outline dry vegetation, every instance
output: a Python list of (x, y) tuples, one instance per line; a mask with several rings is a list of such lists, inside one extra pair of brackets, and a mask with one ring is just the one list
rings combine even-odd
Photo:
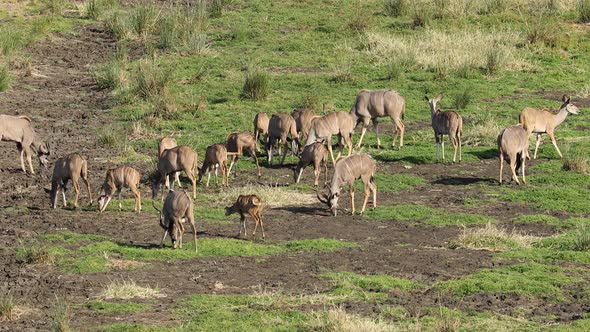
[(157, 289), (152, 288), (148, 286), (145, 287), (137, 285), (134, 280), (128, 279), (130, 280), (114, 280), (109, 283), (99, 295), (98, 297), (102, 299), (121, 299), (144, 298), (154, 298), (165, 297), (166, 295), (162, 293)]
[(533, 244), (541, 239), (538, 237), (522, 234), (514, 229), (510, 231), (490, 223), (488, 223), (483, 227), (469, 228), (465, 228), (456, 241), (453, 242), (454, 245), (466, 248), (481, 249), (496, 251), (500, 251), (514, 249), (523, 249), (530, 248)]
[(225, 205), (232, 204), (239, 195), (246, 195), (253, 194), (257, 195), (261, 198), (263, 203), (270, 207), (276, 207), (312, 204), (318, 201), (317, 200), (316, 196), (311, 194), (290, 190), (284, 189), (286, 188), (251, 184), (238, 187), (231, 187), (224, 190), (212, 198), (215, 204), (220, 205)]

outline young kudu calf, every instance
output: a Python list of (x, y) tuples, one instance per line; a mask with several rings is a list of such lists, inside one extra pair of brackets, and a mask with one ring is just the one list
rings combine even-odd
[(177, 242), (179, 242), (179, 248), (182, 248), (183, 237), (185, 230), (181, 220), (186, 219), (191, 225), (193, 234), (195, 251), (197, 254), (197, 230), (194, 215), (194, 205), (193, 201), (185, 191), (169, 191), (161, 211), (153, 204), (154, 209), (159, 212), (159, 224), (165, 231), (162, 239), (160, 245), (162, 248), (166, 237), (169, 233), (171, 238), (174, 250), (177, 248)]
[(512, 174), (512, 178), (516, 183), (520, 185), (517, 175), (518, 170), (522, 167), (522, 179), (524, 184), (526, 184), (525, 173), (525, 165), (528, 155), (529, 141), (527, 131), (520, 125), (513, 125), (501, 131), (497, 139), (499, 152), (500, 170), (499, 183), (502, 184), (502, 178), (504, 158), (508, 159)]
[(246, 132), (240, 133), (232, 133), (228, 135), (226, 143), (226, 147), (228, 154), (232, 156), (232, 160), (228, 171), (228, 175), (230, 174), (232, 167), (236, 164), (235, 174), (237, 177), (237, 163), (238, 157), (243, 155), (243, 151), (247, 150), (255, 161), (258, 172), (258, 177), (260, 177), (261, 173), (258, 160), (256, 153), (257, 148), (258, 144), (256, 140), (250, 133)]
[(35, 174), (32, 163), (31, 148), (36, 152), (41, 165), (46, 168), (48, 164), (47, 157), (50, 153), (49, 145), (39, 140), (33, 128), (31, 118), (24, 116), (18, 116), (0, 115), (0, 141), (12, 141), (16, 143), (20, 156), (22, 170), (26, 174), (27, 172), (25, 167), (24, 158), (26, 157), (28, 162), (31, 174)]
[[(177, 142), (174, 138), (170, 137), (163, 137), (159, 143), (158, 150), (158, 158), (162, 156), (163, 152), (168, 149), (174, 148), (178, 146)], [(180, 173), (181, 172), (175, 172), (173, 175), (176, 183), (180, 188), (181, 185), (179, 177)], [(165, 187), (169, 189), (170, 188), (169, 177), (166, 177)]]
[(286, 156), (288, 142), (291, 142), (292, 146), (292, 154), (297, 155), (298, 151), (299, 141), (295, 121), (291, 115), (284, 113), (273, 114), (270, 120), (268, 130), (268, 140), (265, 147), (267, 151), (269, 165), (272, 165), (273, 157), (273, 150), (276, 144), (278, 146), (279, 156), (281, 153), (281, 145), (284, 149), (279, 165), (282, 165)]
[(557, 113), (556, 115), (546, 110), (539, 110), (534, 108), (528, 107), (522, 110), (519, 115), (519, 122), (527, 132), (529, 136), (533, 133), (537, 134), (534, 154), (533, 158), (537, 159), (537, 152), (541, 139), (541, 135), (546, 132), (550, 138), (561, 159), (563, 157), (556, 143), (554, 132), (555, 128), (565, 120), (568, 114), (579, 114), (579, 108), (570, 103), (570, 98), (564, 94), (562, 98), (563, 103)]
[(126, 166), (119, 166), (119, 167), (107, 170), (98, 201), (99, 207), (99, 211), (101, 214), (105, 210), (116, 191), (118, 194), (119, 206), (119, 210), (123, 209), (121, 202), (122, 197), (121, 190), (126, 186), (134, 194), (135, 200), (134, 212), (141, 212), (141, 194), (138, 188), (141, 178), (140, 172), (132, 167)]
[(227, 155), (227, 151), (226, 147), (222, 144), (215, 144), (207, 147), (203, 165), (199, 170), (199, 177), (198, 181), (199, 183), (206, 172), (208, 175), (206, 185), (208, 188), (211, 174), (214, 169), (215, 175), (215, 180), (216, 186), (218, 183), (218, 170), (221, 169), (222, 177), (222, 186), (228, 185), (228, 174)]
[(256, 231), (259, 224), (260, 224), (263, 240), (265, 237), (263, 223), (261, 218), (261, 214), (263, 207), (262, 201), (259, 196), (255, 195), (240, 195), (236, 201), (233, 205), (225, 208), (226, 217), (234, 213), (240, 213), (240, 220), (239, 231), (237, 237), (239, 238), (241, 235), (243, 229), (244, 233), (244, 238), (247, 238), (247, 233), (245, 219), (246, 218), (245, 213), (249, 214), (255, 221), (255, 225), (254, 229), (252, 233), (254, 240), (256, 237)]
[(57, 196), (61, 187), (63, 202), (63, 206), (67, 208), (67, 203), (65, 195), (68, 180), (72, 180), (75, 192), (74, 207), (77, 208), (80, 189), (79, 179), (82, 178), (86, 185), (90, 202), (91, 205), (93, 202), (88, 178), (87, 161), (77, 153), (73, 153), (57, 160), (55, 164), (51, 182), (50, 199), (52, 208), (56, 210), (57, 204)]
[(368, 154), (354, 154), (338, 160), (334, 168), (334, 172), (330, 187), (326, 186), (329, 192), (316, 195), (318, 199), (329, 206), (334, 216), (337, 216), (338, 202), (340, 192), (343, 186), (349, 186), (351, 201), (351, 213), (355, 214), (354, 193), (354, 180), (361, 178), (364, 185), (364, 199), (362, 208), (360, 213), (363, 213), (367, 204), (370, 192), (371, 190), (373, 197), (373, 207), (376, 207), (376, 199), (377, 187), (374, 181), (374, 177), (376, 170), (376, 163)]
[(357, 96), (355, 103), (350, 112), (355, 121), (355, 125), (362, 124), (361, 136), (355, 147), (360, 148), (364, 136), (371, 120), (372, 120), (376, 134), (377, 146), (380, 147), (380, 140), (378, 136), (378, 118), (389, 116), (392, 120), (396, 129), (393, 136), (392, 147), (394, 146), (397, 136), (400, 135), (399, 149), (403, 147), (403, 142), (405, 127), (402, 121), (404, 117), (406, 105), (405, 99), (396, 91), (388, 90), (380, 90), (374, 91), (366, 90), (362, 90)]
[(339, 152), (337, 158), (339, 158), (342, 152), (343, 147), (342, 142), (347, 146), (349, 157), (352, 151), (352, 135), (354, 131), (354, 122), (353, 118), (349, 113), (341, 112), (333, 112), (321, 117), (317, 117), (312, 120), (311, 127), (307, 138), (306, 145), (312, 144), (315, 142), (325, 142), (333, 164), (335, 164), (335, 159), (333, 155), (331, 139), (333, 135), (339, 135)]
[(191, 147), (182, 145), (164, 151), (159, 159), (156, 172), (152, 176), (152, 199), (156, 198), (158, 192), (170, 174), (177, 172), (184, 171), (191, 181), (193, 192), (193, 198), (196, 198), (196, 181), (198, 158), (197, 154)]
[(437, 104), (443, 97), (442, 93), (433, 99), (429, 99), (428, 95), (425, 98), (429, 105), (431, 113), (431, 124), (435, 134), (436, 156), (437, 162), (439, 157), (439, 145), (442, 150), (442, 159), (445, 159), (443, 134), (449, 135), (449, 139), (454, 148), (453, 162), (456, 162), (457, 148), (459, 151), (459, 161), (462, 161), (462, 149), (461, 145), (462, 127), (463, 123), (462, 118), (457, 112), (449, 111), (444, 112), (437, 108)]
[(301, 153), (299, 162), (294, 170), (294, 177), (295, 183), (299, 183), (303, 171), (309, 164), (313, 163), (314, 167), (314, 173), (315, 177), (314, 186), (317, 186), (319, 178), (321, 171), (321, 164), (323, 163), (325, 175), (325, 182), (327, 182), (327, 160), (328, 152), (325, 146), (322, 143), (316, 142), (312, 144), (305, 146), (302, 153)]

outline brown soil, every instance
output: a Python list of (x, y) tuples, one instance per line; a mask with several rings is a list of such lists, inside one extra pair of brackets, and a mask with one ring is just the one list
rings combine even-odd
[[(362, 274), (387, 274), (431, 284), (470, 273), (478, 269), (493, 266), (490, 252), (464, 249), (448, 250), (446, 244), (460, 232), (459, 227), (434, 227), (417, 223), (369, 220), (343, 212), (337, 217), (331, 216), (322, 204), (271, 209), (265, 215), (268, 244), (286, 240), (325, 237), (358, 242), (361, 247), (341, 250), (334, 253), (291, 253), (267, 257), (262, 261), (247, 257), (223, 257), (176, 261), (150, 262), (149, 266), (133, 270), (116, 269), (108, 273), (66, 274), (49, 265), (30, 265), (18, 260), (13, 249), (20, 242), (44, 234), (67, 230), (78, 233), (99, 234), (131, 245), (156, 246), (161, 232), (154, 215), (108, 212), (99, 217), (94, 211), (49, 210), (49, 200), (42, 188), (48, 187), (50, 173), (45, 169), (34, 176), (26, 176), (21, 171), (14, 145), (2, 142), (0, 149), (0, 249), (0, 289), (13, 295), (19, 304), (36, 309), (16, 321), (1, 323), (0, 330), (46, 330), (56, 296), (72, 304), (73, 325), (83, 331), (99, 325), (122, 322), (156, 325), (175, 325), (180, 318), (172, 313), (179, 298), (192, 293), (251, 293), (260, 288), (299, 294), (311, 294), (329, 289), (330, 283), (318, 275), (330, 271), (350, 271)], [(71, 152), (79, 152), (89, 159), (91, 185), (95, 194), (106, 168), (115, 166), (104, 161), (116, 153), (100, 144), (96, 136), (97, 130), (115, 122), (107, 110), (108, 93), (97, 90), (89, 73), (91, 66), (105, 62), (115, 42), (95, 25), (78, 29), (75, 35), (54, 35), (30, 48), (34, 68), (41, 76), (15, 78), (13, 89), (0, 95), (4, 113), (32, 115), (40, 136), (51, 138), (52, 160)], [(429, 183), (418, 190), (408, 190), (397, 194), (379, 193), (379, 204), (414, 203), (464, 212), (464, 197), (485, 197), (479, 186), (465, 186), (478, 183), (495, 186), (497, 164), (494, 159), (475, 163), (416, 165), (407, 170), (397, 163), (379, 164), (380, 171), (386, 173), (411, 173), (425, 177)], [(159, 286), (167, 296), (157, 301), (151, 310), (119, 316), (92, 312), (82, 305), (97, 295), (107, 282), (128, 278), (141, 285)], [(510, 313), (517, 307), (538, 305), (518, 296), (483, 294), (460, 300), (446, 297), (442, 304), (457, 308)], [(589, 308), (572, 297), (566, 304), (532, 309), (530, 315), (555, 315), (564, 321), (578, 317)], [(392, 302), (411, 308), (439, 305), (440, 295), (433, 291), (420, 291), (409, 294), (391, 294)], [(521, 204), (500, 203), (473, 208), (473, 212), (489, 214), (507, 222), (515, 215), (536, 212)], [(234, 237), (237, 225), (207, 224), (199, 220), (199, 237)], [(290, 182), (291, 171), (276, 168), (264, 170), (264, 174)], [(379, 309), (368, 303), (355, 303), (348, 306), (359, 313), (369, 313)], [(231, 185), (257, 181), (254, 171), (244, 171)], [(542, 227), (527, 226), (526, 231), (543, 234), (551, 231)], [(310, 170), (305, 170), (304, 183), (311, 183)], [(342, 209), (350, 208), (347, 195), (342, 200)], [(87, 196), (83, 190), (80, 203), (87, 204)], [(144, 198), (150, 196), (145, 185), (142, 189)]]

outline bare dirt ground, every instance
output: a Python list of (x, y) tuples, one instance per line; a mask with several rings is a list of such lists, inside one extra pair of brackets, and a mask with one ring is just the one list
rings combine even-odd
[[(312, 294), (329, 289), (331, 283), (317, 275), (330, 271), (350, 271), (362, 274), (384, 273), (427, 283), (459, 276), (493, 265), (490, 252), (463, 249), (449, 250), (446, 245), (462, 230), (458, 227), (434, 227), (417, 223), (400, 223), (388, 221), (370, 221), (360, 216), (341, 215), (333, 218), (322, 205), (271, 209), (265, 215), (268, 243), (274, 243), (286, 240), (324, 237), (359, 242), (360, 248), (341, 249), (335, 253), (290, 253), (271, 256), (258, 263), (255, 258), (229, 257), (151, 262), (148, 268), (87, 274), (65, 274), (51, 266), (25, 264), (17, 258), (13, 250), (20, 242), (40, 235), (67, 230), (78, 233), (100, 234), (121, 242), (137, 245), (157, 245), (161, 231), (154, 216), (146, 213), (108, 212), (99, 217), (94, 211), (49, 210), (49, 198), (42, 189), (49, 186), (49, 172), (45, 170), (32, 177), (22, 174), (14, 145), (3, 142), (0, 146), (0, 249), (0, 289), (13, 295), (17, 302), (32, 310), (17, 321), (0, 323), (0, 330), (47, 330), (51, 308), (57, 295), (72, 304), (73, 324), (82, 331), (97, 326), (119, 322), (117, 315), (97, 314), (82, 305), (92, 298), (111, 280), (131, 278), (139, 284), (160, 287), (168, 297), (158, 299), (154, 309), (126, 315), (125, 322), (167, 326), (176, 324), (179, 317), (172, 313), (178, 298), (193, 293), (251, 293), (257, 289), (280, 290), (287, 293)], [(49, 138), (52, 148), (51, 161), (70, 152), (79, 152), (88, 158), (92, 191), (96, 193), (106, 169), (113, 166), (99, 161), (115, 153), (100, 144), (96, 137), (96, 130), (114, 121), (106, 108), (108, 93), (97, 90), (89, 73), (91, 66), (105, 61), (114, 41), (94, 25), (79, 28), (75, 35), (54, 35), (30, 48), (34, 67), (43, 77), (16, 77), (12, 90), (0, 95), (0, 103), (4, 114), (32, 115), (40, 136)], [(410, 171), (397, 164), (380, 164), (380, 172), (391, 174), (405, 172), (424, 176), (428, 182), (421, 190), (403, 191), (399, 194), (379, 193), (379, 204), (414, 203), (460, 211), (465, 197), (482, 197), (485, 193), (476, 187), (465, 188), (465, 184), (480, 183), (495, 185), (497, 160), (490, 159), (474, 163), (427, 165), (414, 165)], [(454, 308), (510, 313), (517, 308), (531, 308), (531, 315), (554, 315), (565, 321), (576, 318), (590, 309), (588, 304), (572, 296), (563, 304), (538, 307), (526, 297), (489, 294), (471, 296), (461, 300), (443, 297), (431, 290), (391, 294), (391, 304), (417, 308), (442, 304)], [(524, 205), (509, 203), (498, 203), (477, 212), (492, 215), (506, 223), (516, 214), (535, 213)], [(234, 237), (237, 226), (199, 223), (199, 237)], [(371, 303), (348, 303), (353, 311), (370, 315), (377, 310)], [(232, 185), (256, 181), (254, 171), (245, 171)], [(290, 177), (292, 173), (281, 169), (266, 169), (263, 173), (278, 177)], [(547, 234), (552, 230), (539, 226), (528, 226), (528, 233)], [(310, 170), (306, 170), (304, 182), (311, 183)], [(86, 192), (82, 191), (81, 206), (87, 203)], [(143, 196), (148, 197), (148, 186), (143, 186)], [(345, 195), (342, 203), (347, 209), (349, 200)]]

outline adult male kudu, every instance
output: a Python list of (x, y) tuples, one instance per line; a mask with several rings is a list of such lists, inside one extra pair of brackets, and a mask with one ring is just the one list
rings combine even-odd
[(46, 168), (47, 168), (48, 162), (47, 157), (50, 153), (49, 145), (41, 141), (36, 134), (32, 124), (32, 120), (26, 116), (20, 116), (0, 115), (0, 141), (12, 141), (16, 143), (20, 155), (21, 167), (24, 173), (27, 173), (24, 162), (24, 158), (27, 158), (31, 174), (35, 174), (32, 164), (31, 155), (31, 148), (36, 151), (40, 164)]
[(405, 127), (402, 121), (404, 117), (406, 106), (405, 99), (398, 92), (391, 90), (362, 90), (357, 96), (355, 103), (350, 112), (355, 121), (355, 126), (362, 123), (361, 135), (357, 143), (356, 148), (360, 148), (362, 143), (363, 138), (369, 125), (369, 121), (372, 121), (375, 130), (377, 142), (377, 146), (380, 147), (380, 140), (378, 134), (378, 118), (389, 116), (392, 120), (395, 126), (395, 130), (393, 136), (392, 147), (394, 146), (397, 136), (400, 135), (399, 149), (403, 147), (403, 142)]
[(360, 213), (364, 213), (368, 200), (370, 190), (373, 195), (373, 207), (376, 207), (376, 199), (377, 187), (374, 181), (374, 177), (376, 170), (376, 162), (367, 154), (354, 154), (338, 160), (334, 168), (334, 172), (330, 186), (327, 189), (327, 193), (317, 194), (318, 199), (329, 206), (334, 216), (337, 216), (338, 202), (340, 192), (343, 186), (349, 186), (349, 190), (351, 198), (351, 213), (355, 214), (354, 193), (354, 180), (361, 178), (364, 185), (364, 199), (362, 208)]
[(579, 114), (579, 108), (570, 103), (570, 98), (563, 94), (562, 101), (563, 103), (557, 113), (556, 115), (546, 110), (539, 110), (534, 108), (528, 107), (522, 110), (519, 115), (519, 122), (530, 136), (533, 132), (537, 134), (534, 154), (533, 158), (537, 159), (537, 152), (541, 138), (541, 134), (547, 133), (549, 136), (561, 159), (563, 157), (556, 143), (554, 132), (555, 128), (565, 120), (568, 114)]
[(425, 98), (429, 105), (431, 113), (431, 124), (435, 134), (436, 154), (436, 158), (438, 162), (439, 150), (439, 145), (442, 150), (442, 159), (445, 160), (444, 145), (444, 140), (443, 135), (448, 134), (450, 141), (454, 148), (453, 162), (456, 162), (457, 148), (459, 151), (459, 162), (462, 158), (461, 144), (462, 128), (463, 122), (462, 118), (457, 112), (451, 111), (446, 111), (444, 112), (437, 108), (437, 104), (443, 97), (442, 93), (430, 100), (427, 95)]

